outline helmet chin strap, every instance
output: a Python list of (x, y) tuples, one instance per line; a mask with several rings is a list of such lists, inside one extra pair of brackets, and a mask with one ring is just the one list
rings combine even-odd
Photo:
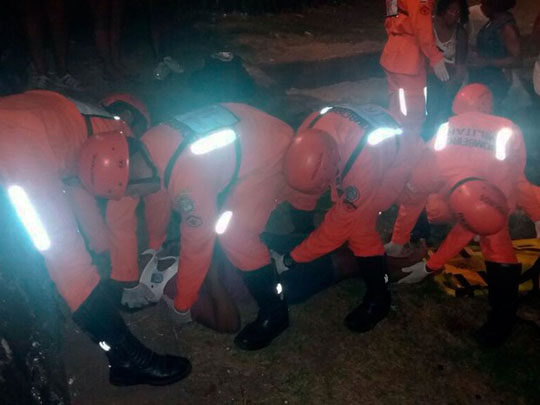
[(142, 184), (157, 183), (161, 182), (159, 176), (157, 176), (153, 175), (155, 176), (145, 178), (135, 179), (130, 179), (128, 183), (128, 187), (130, 185)]
[(147, 150), (143, 143), (141, 141), (129, 138), (128, 140), (130, 152), (130, 157), (136, 153), (140, 153), (147, 167), (151, 170), (152, 174), (148, 177), (138, 178), (130, 178), (128, 182), (128, 186), (130, 185), (143, 184), (160, 183), (160, 179), (157, 168), (151, 159)]

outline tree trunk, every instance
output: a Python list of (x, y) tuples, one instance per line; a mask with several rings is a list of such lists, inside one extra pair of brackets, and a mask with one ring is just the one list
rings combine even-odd
[(70, 399), (63, 361), (60, 355), (61, 333), (63, 328), (62, 315), (59, 309), (56, 292), (47, 272), (42, 258), (33, 246), (6, 196), (5, 190), (1, 189), (0, 195), (0, 402), (6, 404), (70, 404)]

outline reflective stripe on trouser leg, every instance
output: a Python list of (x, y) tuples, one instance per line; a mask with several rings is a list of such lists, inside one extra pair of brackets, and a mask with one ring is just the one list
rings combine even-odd
[(399, 97), (399, 101), (400, 111), (402, 115), (407, 116), (407, 104), (406, 100), (405, 91), (403, 88), (399, 88), (398, 93)]

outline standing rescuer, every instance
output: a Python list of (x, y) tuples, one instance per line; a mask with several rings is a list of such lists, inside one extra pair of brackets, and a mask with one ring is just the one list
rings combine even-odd
[(124, 123), (102, 110), (76, 102), (56, 93), (45, 91), (33, 91), (0, 99), (0, 177), (17, 214), (38, 250), (43, 256), (50, 276), (73, 313), (73, 319), (106, 352), (110, 367), (110, 383), (118, 385), (128, 385), (142, 383), (161, 385), (177, 381), (187, 375), (192, 367), (183, 357), (157, 355), (147, 348), (129, 331), (111, 299), (108, 284), (102, 282), (80, 235), (64, 181), (76, 175), (77, 160), (81, 147), (89, 136), (100, 136), (108, 131), (128, 131)]
[[(367, 332), (388, 314), (391, 301), (383, 246), (376, 229), (376, 224), (379, 212), (387, 206), (389, 201), (395, 198), (401, 189), (391, 176), (402, 170), (393, 164), (400, 160), (401, 129), (386, 110), (374, 105), (356, 106), (346, 105), (325, 108), (311, 115), (304, 121), (287, 153), (285, 161), (285, 173), (289, 186), (301, 192), (311, 194), (318, 198), (330, 187), (334, 204), (327, 213), (321, 225), (293, 250), (278, 259), (278, 269), (287, 270), (299, 263), (309, 262), (340, 247), (346, 242), (356, 258), (366, 285), (366, 292), (362, 304), (346, 317), (345, 323), (348, 328), (356, 332)], [(394, 184), (397, 191), (392, 196), (388, 193), (381, 193), (381, 186)]]
[[(231, 263), (240, 270), (246, 284), (259, 306), (259, 314), (256, 320), (248, 324), (235, 338), (235, 342), (241, 349), (254, 350), (266, 346), (289, 325), (288, 311), (270, 252), (260, 238), (270, 214), (280, 201), (288, 200), (298, 209), (314, 209), (316, 199), (288, 189), (282, 170), (284, 156), (294, 131), (284, 122), (246, 105), (230, 104), (213, 105), (182, 115), (151, 129), (139, 141), (120, 136), (114, 138), (94, 137), (87, 142), (80, 161), (80, 178), (91, 192), (109, 198), (126, 194), (139, 196), (154, 193), (164, 206), (147, 217), (149, 239), (155, 248), (164, 240), (171, 208), (181, 214), (181, 242), (178, 267), (177, 290), (173, 308), (176, 320), (181, 323), (190, 321), (190, 308), (196, 300), (202, 283), (208, 271), (217, 240)], [(123, 163), (110, 166), (110, 161)]]
[(448, 81), (449, 77), (444, 60), (443, 54), (437, 49), (433, 32), (432, 14), (435, 0), (386, 0), (387, 9), (385, 25), (388, 39), (382, 53), (380, 62), (386, 73), (390, 100), (389, 110), (402, 122), (405, 132), (411, 131), (416, 135), (420, 134), (425, 118), (426, 78), (426, 60), (428, 61), (438, 79), (444, 82)]
[(392, 242), (387, 246), (387, 252), (398, 252), (403, 246), (430, 194), (437, 193), (448, 203), (456, 223), (437, 251), (426, 263), (422, 262), (402, 270), (410, 274), (399, 282), (413, 283), (442, 270), (446, 262), (458, 254), (476, 235), (480, 235), (480, 245), (485, 258), (488, 278), (489, 298), (491, 309), (488, 319), (479, 332), (478, 337), (481, 343), (488, 346), (500, 344), (512, 330), (518, 303), (518, 287), (521, 269), (515, 254), (508, 230), (508, 214), (516, 204), (516, 200), (523, 200), (522, 194), (534, 194), (534, 190), (524, 181), (523, 174), (526, 156), (521, 131), (510, 120), (492, 115), (492, 94), (485, 85), (471, 84), (460, 90), (453, 104), (454, 117), (440, 127), (431, 145), (411, 175), (395, 226)]

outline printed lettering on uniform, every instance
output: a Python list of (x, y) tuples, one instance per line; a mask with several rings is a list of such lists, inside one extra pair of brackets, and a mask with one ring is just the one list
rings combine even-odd
[(397, 16), (398, 12), (398, 0), (386, 0), (386, 16), (388, 17), (392, 17)]
[(191, 215), (187, 217), (185, 221), (187, 225), (188, 226), (194, 228), (200, 227), (202, 224), (203, 223), (201, 218), (199, 216)]
[(487, 131), (473, 128), (453, 127), (449, 127), (447, 144), (467, 147), (484, 149), (491, 152), (495, 152), (496, 140), (496, 133), (492, 131)]
[(336, 105), (332, 111), (333, 112), (340, 114), (359, 125), (361, 127), (365, 129), (370, 128), (374, 129), (381, 128), (399, 128), (399, 125), (393, 117), (388, 112), (388, 111), (377, 105), (373, 104), (361, 104), (363, 105), (348, 104)]
[(182, 213), (189, 213), (193, 211), (194, 209), (194, 204), (189, 194), (182, 194), (178, 197), (177, 202), (177, 206), (178, 210)]
[(225, 128), (230, 128), (237, 124), (240, 120), (230, 110), (220, 105), (211, 105), (177, 116), (173, 119), (181, 123), (186, 126), (197, 135), (203, 135)]

